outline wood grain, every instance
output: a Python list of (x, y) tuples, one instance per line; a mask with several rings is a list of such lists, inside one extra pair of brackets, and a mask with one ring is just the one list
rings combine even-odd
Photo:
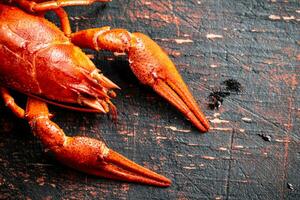
[[(300, 72), (300, 2), (296, 0), (283, 1), (239, 0), (197, 0), (176, 1), (114, 0), (107, 4), (97, 4), (87, 7), (71, 7), (66, 9), (70, 15), (73, 31), (109, 25), (148, 34), (167, 51), (183, 76), (204, 111), (212, 122), (212, 128), (208, 134), (201, 134), (178, 112), (159, 97), (150, 89), (140, 85), (128, 68), (128, 63), (125, 56), (115, 56), (108, 52), (100, 52), (86, 51), (94, 56), (93, 60), (102, 71), (122, 88), (114, 102), (118, 108), (118, 121), (115, 125), (107, 116), (101, 115), (77, 113), (54, 107), (50, 107), (55, 116), (54, 120), (70, 135), (84, 135), (96, 138), (103, 138), (110, 147), (135, 161), (169, 177), (173, 182), (171, 187), (164, 189), (97, 178), (80, 173), (59, 164), (49, 155), (44, 153), (40, 142), (32, 135), (25, 121), (16, 119), (1, 103), (0, 110), (0, 187), (0, 199), (151, 199), (300, 199), (300, 100), (299, 76)], [(226, 90), (223, 82), (229, 79), (237, 80), (242, 86), (241, 92), (233, 93), (223, 98), (219, 108), (209, 109), (209, 97), (213, 92)], [(50, 13), (47, 18), (57, 22), (57, 18)], [(24, 102), (22, 95), (16, 94), (18, 101)], [(261, 135), (269, 136), (270, 141), (266, 141)]]

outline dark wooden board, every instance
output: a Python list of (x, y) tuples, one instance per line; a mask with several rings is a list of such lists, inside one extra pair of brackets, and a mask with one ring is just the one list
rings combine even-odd
[[(137, 162), (169, 177), (173, 182), (172, 186), (165, 189), (135, 184), (131, 184), (88, 176), (61, 165), (44, 152), (40, 142), (32, 135), (25, 121), (16, 119), (1, 103), (0, 112), (0, 199), (240, 199), (300, 199), (300, 100), (299, 76), (300, 72), (300, 4), (298, 0), (281, 1), (277, 0), (226, 0), (146, 1), (114, 0), (107, 4), (97, 4), (87, 7), (71, 7), (66, 9), (70, 15), (73, 31), (109, 25), (115, 28), (119, 27), (148, 34), (164, 48), (170, 55), (204, 111), (212, 122), (212, 129), (206, 134), (201, 134), (178, 112), (149, 89), (139, 84), (128, 68), (128, 63), (125, 56), (114, 57), (110, 52), (87, 52), (94, 55), (93, 61), (113, 80), (122, 88), (114, 102), (118, 106), (119, 117), (116, 125), (107, 116), (101, 115), (76, 113), (51, 106), (51, 111), (57, 116), (53, 119), (70, 135), (84, 135), (96, 138), (103, 138), (110, 147)], [(231, 79), (237, 81), (242, 87), (240, 92), (227, 92), (224, 81)], [(211, 100), (216, 100), (216, 95), (223, 94), (221, 107), (213, 109), (208, 106)], [(56, 17), (50, 13), (49, 18), (57, 22)], [(22, 101), (22, 94), (16, 97)]]

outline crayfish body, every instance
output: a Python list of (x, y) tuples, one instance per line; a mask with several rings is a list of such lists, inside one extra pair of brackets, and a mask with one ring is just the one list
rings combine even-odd
[[(103, 177), (165, 187), (171, 184), (170, 180), (135, 163), (110, 149), (101, 141), (85, 137), (68, 137), (55, 123), (50, 120), (50, 114), (47, 107), (47, 103), (83, 112), (111, 113), (114, 118), (116, 117), (116, 108), (110, 100), (116, 96), (114, 89), (120, 89), (117, 85), (101, 74), (94, 64), (80, 48), (90, 48), (98, 51), (103, 49), (115, 52), (127, 53), (132, 71), (142, 83), (152, 87), (156, 92), (167, 100), (186, 116), (200, 131), (205, 132), (210, 128), (208, 122), (200, 110), (184, 82), (170, 59), (156, 43), (147, 36), (140, 33), (131, 33), (124, 29), (111, 29), (107, 27), (97, 28), (71, 33), (67, 15), (62, 7), (72, 5), (85, 5), (94, 2), (86, 0), (80, 1), (65, 0), (61, 1), (39, 1), (13, 0), (8, 4), (0, 4), (0, 91), (5, 103), (18, 117), (26, 119), (35, 135), (40, 138), (44, 146), (52, 152), (58, 160), (67, 165), (83, 172)], [(27, 105), (25, 110), (16, 104), (8, 89), (16, 90), (28, 96)], [(42, 16), (44, 12), (53, 10), (60, 17), (62, 31)], [(98, 0), (103, 3), (108, 0)]]

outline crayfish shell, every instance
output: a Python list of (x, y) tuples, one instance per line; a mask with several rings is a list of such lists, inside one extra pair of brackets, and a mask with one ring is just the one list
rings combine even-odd
[(85, 53), (79, 48), (72, 44), (62, 31), (58, 29), (55, 25), (43, 18), (28, 14), (17, 8), (0, 5), (0, 84), (4, 86), (32, 96), (36, 96), (58, 105), (64, 106), (68, 104), (75, 104), (90, 108), (99, 112), (108, 113), (110, 108), (115, 109), (109, 98), (116, 96), (113, 90), (119, 87), (103, 75), (99, 73), (99, 71)]

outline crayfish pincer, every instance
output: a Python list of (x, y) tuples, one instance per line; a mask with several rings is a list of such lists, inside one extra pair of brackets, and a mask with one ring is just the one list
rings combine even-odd
[[(209, 128), (209, 124), (172, 62), (164, 51), (149, 37), (140, 33), (131, 33), (123, 29), (110, 29), (110, 27), (95, 28), (72, 33), (67, 14), (63, 8), (64, 6), (81, 5), (86, 5), (96, 2), (106, 2), (110, 0), (63, 0), (55, 1), (37, 0), (33, 1), (25, 0), (4, 0), (0, 5), (0, 93), (6, 105), (18, 117), (27, 120), (34, 134), (39, 138), (46, 149), (53, 153), (59, 161), (78, 170), (94, 175), (114, 179), (166, 187), (170, 185), (171, 181), (163, 176), (141, 166), (108, 148), (102, 141), (85, 137), (69, 137), (50, 119), (51, 115), (48, 110), (47, 104), (53, 104), (64, 108), (83, 112), (110, 113), (116, 118), (116, 108), (111, 100), (117, 95), (114, 90), (119, 89), (117, 85), (100, 73), (93, 63), (80, 48), (88, 48), (96, 50), (106, 50), (117, 52), (127, 53), (131, 69), (141, 82), (151, 87), (180, 111), (202, 132), (206, 132)], [(26, 110), (16, 104), (8, 90), (14, 90), (28, 96)], [(44, 13), (51, 10), (55, 12), (61, 21), (61, 30), (43, 17)]]

